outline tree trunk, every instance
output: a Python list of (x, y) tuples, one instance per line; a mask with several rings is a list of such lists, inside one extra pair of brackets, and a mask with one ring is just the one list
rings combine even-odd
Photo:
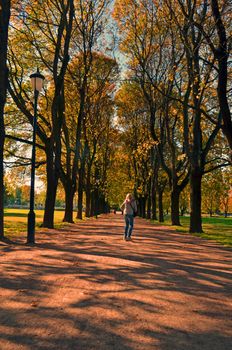
[(95, 215), (96, 219), (99, 214), (99, 190), (97, 189), (95, 189), (94, 199), (95, 203), (94, 208), (95, 209), (94, 212), (94, 217)]
[(86, 188), (86, 204), (85, 217), (90, 217), (91, 207), (91, 199), (90, 195), (91, 193), (90, 188)]
[(147, 200), (147, 219), (151, 219), (151, 196), (149, 193)]
[(4, 146), (5, 137), (4, 116), (4, 110), (6, 99), (7, 88), (8, 76), (8, 72), (6, 63), (7, 61), (8, 33), (8, 28), (10, 16), (10, 12), (11, 2), (10, 0), (5, 0), (0, 2), (0, 239), (4, 237), (4, 170), (3, 166)]
[(91, 200), (90, 211), (90, 215), (91, 217), (95, 215), (95, 193), (94, 189), (91, 193)]
[(142, 197), (140, 197), (140, 216), (143, 217), (144, 217), (144, 211), (145, 213), (144, 208), (144, 198)]
[(4, 122), (4, 116), (3, 118), (4, 110), (4, 104), (0, 99), (0, 238), (1, 240), (4, 236), (4, 171), (3, 164), (4, 146), (5, 133)]
[(46, 150), (45, 148), (46, 156), (46, 173), (47, 183), (46, 192), (45, 209), (44, 213), (43, 224), (42, 226), (48, 228), (54, 228), (54, 214), (55, 206), (56, 194), (58, 183), (58, 175), (54, 167), (53, 150), (52, 142), (50, 138), (49, 140), (50, 142), (46, 144)]
[(95, 188), (91, 193), (91, 216), (96, 216), (96, 218), (99, 213), (99, 198), (98, 189)]
[(179, 202), (180, 192), (177, 188), (173, 186), (171, 193), (171, 221), (172, 225), (180, 226), (179, 209)]
[(222, 129), (228, 141), (229, 145), (232, 151), (232, 125), (231, 114), (229, 106), (227, 94), (228, 94), (228, 89), (227, 85), (228, 79), (228, 42), (229, 38), (227, 38), (226, 34), (226, 30), (222, 19), (219, 7), (218, 0), (211, 0), (211, 6), (219, 41), (218, 49), (214, 53), (216, 58), (218, 61), (218, 85), (217, 89), (221, 115), (222, 115), (223, 123)]
[(159, 222), (164, 222), (163, 204), (163, 192), (161, 189), (158, 193), (158, 197), (159, 213)]
[(147, 199), (145, 196), (141, 198), (142, 200), (142, 217), (145, 218), (146, 218), (146, 205)]
[(223, 123), (222, 130), (228, 141), (231, 151), (232, 149), (232, 128), (231, 115), (227, 97), (227, 84), (226, 86), (227, 80), (227, 58), (223, 57), (220, 61), (219, 59), (219, 76), (218, 91), (218, 95), (220, 107), (220, 111), (222, 115), (223, 121)]
[(183, 216), (184, 216), (187, 208), (184, 206), (185, 207), (181, 207), (180, 211), (180, 215)]
[[(201, 189), (202, 175), (204, 167), (202, 160), (202, 141), (201, 118), (201, 113), (199, 109), (197, 95), (199, 93), (198, 80), (193, 87), (194, 97), (193, 95), (194, 104), (196, 107), (195, 114), (193, 120), (193, 143), (191, 156), (190, 177), (190, 205), (191, 209), (190, 218), (190, 224), (189, 233), (199, 233), (203, 232), (202, 229), (201, 206)], [(199, 73), (199, 59), (196, 53), (197, 58), (194, 60), (196, 61), (195, 66)]]
[(61, 130), (63, 122), (65, 108), (64, 93), (64, 89), (60, 81), (56, 81), (55, 94), (52, 103), (53, 132), (51, 137), (47, 141), (45, 145), (46, 158), (47, 166), (47, 188), (45, 206), (45, 210), (43, 223), (43, 227), (50, 228), (54, 228), (54, 218), (55, 204), (58, 182), (60, 176), (61, 164)]
[(191, 207), (190, 222), (190, 233), (199, 233), (203, 232), (202, 228), (201, 207), (201, 186), (202, 176), (201, 172), (197, 170), (193, 170), (190, 175), (190, 193), (191, 197), (190, 202)]
[(142, 217), (142, 211), (141, 207), (142, 209), (141, 197), (137, 197), (137, 203), (138, 209), (137, 207), (138, 211), (138, 216)]
[(84, 174), (84, 170), (82, 165), (79, 171), (78, 191), (78, 207), (77, 218), (81, 220), (83, 219), (82, 213), (83, 211), (83, 190)]
[(100, 214), (104, 213), (105, 209), (105, 204), (104, 195), (103, 197), (102, 193), (99, 194), (99, 198), (98, 213)]
[(147, 216), (146, 214), (147, 219), (151, 219), (151, 179), (150, 177), (148, 185), (148, 189), (147, 204), (147, 214), (146, 212)]
[(74, 194), (72, 190), (72, 184), (71, 180), (66, 179), (68, 180), (64, 186), (65, 194), (65, 211), (64, 215), (63, 222), (67, 222), (71, 223), (75, 222), (73, 220), (73, 208)]
[(157, 205), (156, 204), (157, 200), (156, 199), (156, 180), (154, 177), (152, 181), (151, 196), (152, 208), (152, 212), (151, 216), (152, 220), (157, 220), (157, 216), (156, 209)]
[(89, 168), (87, 172), (86, 185), (86, 208), (85, 215), (86, 217), (90, 217), (91, 213), (91, 184), (90, 175), (91, 177), (90, 173)]
[(51, 176), (47, 177), (47, 186), (46, 193), (45, 208), (43, 222), (42, 226), (46, 228), (54, 228), (54, 220), (55, 202), (56, 196), (57, 184), (52, 181), (51, 180)]

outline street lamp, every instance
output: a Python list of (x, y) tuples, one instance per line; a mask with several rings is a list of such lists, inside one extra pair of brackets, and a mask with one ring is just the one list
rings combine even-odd
[(30, 199), (30, 209), (28, 215), (28, 226), (27, 239), (27, 243), (35, 243), (35, 223), (34, 202), (34, 198), (35, 176), (35, 160), (36, 152), (35, 154), (36, 149), (35, 145), (36, 139), (37, 117), (37, 105), (39, 93), (42, 89), (43, 85), (43, 82), (45, 78), (42, 74), (41, 75), (38, 68), (36, 73), (30, 75), (30, 76), (32, 87), (34, 91), (34, 109), (33, 132), (32, 149), (31, 168), (31, 176)]

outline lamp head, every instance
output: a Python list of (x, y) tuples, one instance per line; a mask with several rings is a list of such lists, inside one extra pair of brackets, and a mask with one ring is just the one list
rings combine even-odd
[(30, 75), (31, 82), (33, 90), (39, 92), (42, 90), (43, 86), (43, 82), (45, 78), (39, 71), (38, 67), (37, 69), (37, 72)]

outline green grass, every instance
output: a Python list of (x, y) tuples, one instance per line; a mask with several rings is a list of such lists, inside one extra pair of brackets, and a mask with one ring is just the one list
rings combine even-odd
[[(193, 234), (195, 235), (204, 238), (216, 241), (225, 246), (232, 247), (232, 218), (216, 217), (202, 217), (203, 229), (204, 233), (198, 234)], [(173, 226), (177, 232), (181, 232), (188, 233), (189, 229), (189, 225), (190, 217), (180, 217), (181, 226)], [(164, 225), (170, 226), (171, 222), (170, 217), (166, 217)], [(153, 222), (158, 225), (157, 221)]]
[[(204, 233), (195, 235), (208, 239), (216, 241), (225, 246), (232, 247), (232, 218), (216, 217), (203, 217), (203, 227)], [(5, 225), (5, 233), (6, 237), (10, 238), (18, 235), (23, 232), (27, 233), (27, 221), (28, 209), (5, 209), (4, 221)], [(173, 226), (177, 232), (188, 233), (189, 227), (189, 217), (181, 217), (181, 226)], [(56, 210), (54, 218), (55, 228), (60, 228), (66, 224), (62, 222), (64, 214), (64, 210)], [(36, 210), (36, 229), (38, 229), (42, 222), (43, 218), (43, 210)], [(164, 225), (170, 226), (171, 224), (170, 217), (166, 217)], [(152, 222), (157, 225), (160, 224), (156, 221)], [(74, 215), (75, 218), (75, 212)]]
[[(28, 209), (5, 209), (4, 212), (4, 220), (5, 236), (8, 238), (13, 238), (13, 237), (18, 235), (23, 232), (27, 233), (27, 221)], [(64, 210), (57, 210), (55, 211), (54, 220), (54, 224), (55, 228), (60, 228), (62, 227), (66, 224), (62, 222), (64, 214)], [(44, 212), (43, 210), (35, 210), (36, 218), (36, 229), (40, 229), (39, 228), (43, 220), (43, 216)], [(75, 214), (74, 212), (74, 216), (75, 218)]]

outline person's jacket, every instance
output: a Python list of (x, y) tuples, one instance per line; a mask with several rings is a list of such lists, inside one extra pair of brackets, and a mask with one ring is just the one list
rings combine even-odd
[(135, 211), (136, 213), (137, 211), (137, 205), (135, 200), (133, 198), (131, 201), (125, 200), (121, 206), (122, 207), (120, 207), (123, 212), (124, 215), (133, 215)]

